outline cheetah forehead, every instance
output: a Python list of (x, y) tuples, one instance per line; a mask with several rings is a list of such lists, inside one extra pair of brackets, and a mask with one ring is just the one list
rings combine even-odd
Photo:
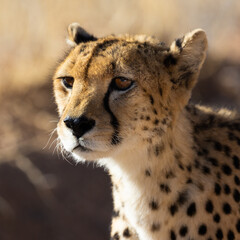
[(128, 77), (134, 76), (134, 80), (146, 83), (147, 89), (150, 81), (153, 89), (161, 82), (165, 82), (168, 87), (174, 89), (177, 97), (186, 96), (185, 104), (189, 98), (189, 94), (196, 83), (198, 75), (206, 55), (207, 41), (205, 31), (198, 29), (188, 33), (184, 36), (173, 41), (169, 47), (154, 37), (143, 35), (136, 35), (132, 36), (127, 34), (118, 36), (112, 35), (101, 38), (98, 38), (84, 30), (78, 23), (69, 24), (68, 31), (69, 36), (68, 40), (71, 44), (70, 52), (64, 60), (59, 66), (54, 77), (60, 77), (75, 74), (75, 78), (88, 79), (90, 73), (92, 77), (100, 78), (104, 75), (108, 75), (110, 80), (112, 75), (122, 75)]

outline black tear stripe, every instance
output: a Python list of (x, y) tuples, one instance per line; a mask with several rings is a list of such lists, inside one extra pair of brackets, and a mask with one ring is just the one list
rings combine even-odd
[(113, 90), (112, 83), (111, 83), (104, 97), (103, 102), (105, 110), (109, 113), (111, 117), (111, 121), (110, 122), (113, 127), (114, 131), (114, 133), (112, 135), (111, 143), (112, 145), (116, 145), (120, 143), (121, 142), (121, 138), (119, 136), (119, 123), (117, 119), (111, 110), (109, 106), (109, 98), (110, 94)]

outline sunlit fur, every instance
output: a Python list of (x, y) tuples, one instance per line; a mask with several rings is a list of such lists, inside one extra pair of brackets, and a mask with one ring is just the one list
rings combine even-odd
[[(240, 122), (238, 114), (224, 109), (217, 111), (209, 108), (187, 104), (206, 55), (207, 43), (206, 36), (203, 30), (197, 29), (174, 41), (169, 48), (154, 38), (142, 36), (114, 36), (86, 41), (85, 43), (76, 42), (57, 69), (54, 78), (54, 91), (60, 117), (57, 129), (62, 145), (77, 161), (93, 161), (109, 170), (113, 182), (114, 214), (111, 233), (112, 239), (150, 240), (169, 239), (221, 239), (221, 233), (227, 239), (240, 239), (240, 215), (239, 210), (240, 192), (238, 180), (239, 175), (240, 139)], [(94, 127), (79, 138), (74, 137), (72, 130), (65, 125), (64, 120), (67, 116), (77, 118), (83, 115), (90, 119), (94, 119), (96, 123)], [(125, 91), (111, 89), (112, 80), (116, 77), (123, 77), (133, 81), (133, 85)], [(75, 34), (82, 34), (82, 29), (75, 23), (69, 28), (70, 40), (78, 39)], [(66, 89), (61, 82), (61, 77), (70, 76), (74, 78), (73, 89)], [(217, 186), (224, 188), (224, 183), (231, 187), (231, 193), (219, 196)], [(221, 215), (221, 221), (217, 223), (214, 219), (214, 214)], [(87, 149), (86, 151), (76, 148), (79, 144)], [(232, 212), (228, 213), (228, 203)], [(84, 30), (84, 39), (88, 36)]]

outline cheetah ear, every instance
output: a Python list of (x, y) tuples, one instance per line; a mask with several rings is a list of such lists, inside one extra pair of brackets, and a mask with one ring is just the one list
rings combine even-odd
[(68, 31), (69, 37), (68, 35), (67, 43), (71, 46), (75, 46), (79, 44), (79, 43), (93, 41), (98, 40), (94, 36), (85, 31), (78, 23), (73, 23), (68, 26)]
[(186, 89), (192, 89), (196, 83), (198, 75), (206, 56), (207, 44), (207, 40), (205, 32), (201, 29), (197, 29), (188, 33), (183, 37), (176, 40), (171, 44), (169, 53), (165, 59), (165, 66), (171, 68), (172, 78), (171, 80), (175, 88), (182, 86)]

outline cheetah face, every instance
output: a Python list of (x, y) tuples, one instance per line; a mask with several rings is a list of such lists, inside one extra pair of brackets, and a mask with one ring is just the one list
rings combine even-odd
[(71, 24), (69, 28), (69, 40), (73, 45), (68, 55), (57, 69), (54, 78), (54, 91), (60, 117), (58, 125), (58, 134), (65, 149), (72, 154), (78, 161), (85, 160), (95, 160), (111, 156), (125, 149), (134, 149), (143, 141), (151, 142), (152, 137), (163, 135), (173, 127), (176, 116), (171, 114), (177, 110), (181, 110), (186, 104), (189, 98), (191, 90), (195, 83), (197, 75), (205, 57), (206, 45), (205, 32), (197, 30), (176, 41), (168, 48), (152, 38), (144, 38), (140, 36), (131, 37), (127, 36), (117, 37), (110, 36), (105, 38), (97, 39), (88, 33), (76, 24)]

